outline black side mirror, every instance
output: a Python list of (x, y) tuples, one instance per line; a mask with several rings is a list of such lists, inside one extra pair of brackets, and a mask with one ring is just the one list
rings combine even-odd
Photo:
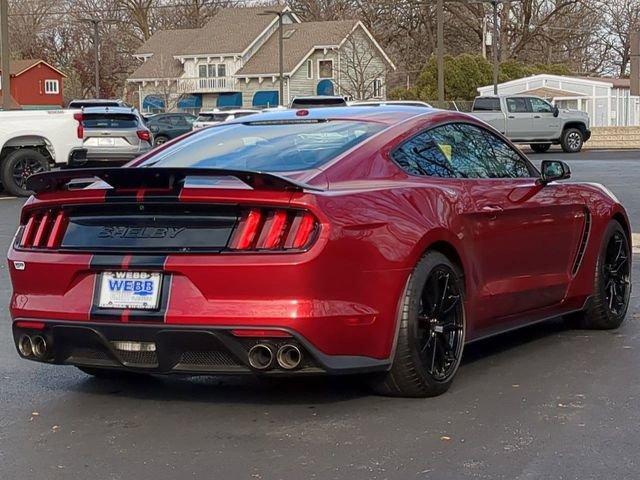
[(559, 108), (556, 106), (554, 106), (553, 112), (553, 116), (556, 117), (558, 117), (560, 112), (559, 113)]
[(539, 184), (544, 185), (548, 184), (549, 182), (571, 178), (571, 171), (569, 165), (563, 161), (555, 160), (543, 160), (541, 166), (541, 175), (538, 181)]
[(151, 132), (155, 134), (159, 132), (159, 127), (155, 126), (150, 126), (149, 128)]

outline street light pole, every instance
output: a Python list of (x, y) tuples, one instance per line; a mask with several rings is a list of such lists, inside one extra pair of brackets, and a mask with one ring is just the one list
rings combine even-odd
[(10, 52), (9, 43), (8, 20), (8, 0), (0, 0), (0, 46), (1, 68), (2, 73), (0, 87), (3, 95), (2, 100), (2, 110), (11, 110), (10, 77)]
[(281, 11), (278, 15), (279, 21), (279, 84), (279, 104), (282, 106), (284, 103), (284, 60), (283, 53), (284, 47), (283, 43), (284, 38), (283, 27), (283, 16)]
[(437, 67), (438, 99), (439, 102), (444, 102), (445, 98), (444, 73), (444, 0), (438, 0), (437, 3)]
[(492, 54), (493, 64), (493, 73), (494, 95), (498, 95), (498, 81), (499, 69), (498, 48), (498, 44), (497, 40), (498, 34), (498, 0), (492, 0), (493, 12)]
[(92, 24), (93, 28), (94, 58), (94, 69), (95, 83), (94, 90), (95, 98), (100, 98), (100, 86), (99, 63), (99, 24), (103, 21), (95, 18), (82, 18), (81, 21), (86, 22)]

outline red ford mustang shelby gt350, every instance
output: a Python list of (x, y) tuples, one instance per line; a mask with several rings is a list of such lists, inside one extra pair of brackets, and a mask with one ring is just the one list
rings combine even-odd
[(601, 185), (558, 182), (571, 176), (566, 163), (544, 160), (540, 172), (505, 138), (480, 121), (460, 113), (397, 106), (381, 108), (334, 108), (263, 113), (188, 134), (151, 151), (125, 168), (69, 170), (32, 175), (27, 184), (36, 194), (26, 202), (8, 259), (13, 289), (11, 308), (15, 344), (21, 357), (46, 363), (74, 365), (98, 377), (126, 372), (193, 375), (254, 373), (258, 375), (367, 373), (377, 391), (388, 395), (433, 396), (447, 390), (459, 366), (465, 343), (564, 314), (582, 328), (607, 329), (619, 327), (625, 316), (630, 296), (630, 229), (624, 207)]

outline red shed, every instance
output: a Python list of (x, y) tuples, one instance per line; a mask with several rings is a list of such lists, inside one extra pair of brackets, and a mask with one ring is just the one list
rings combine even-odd
[[(10, 61), (11, 87), (11, 96), (20, 107), (27, 109), (59, 107), (63, 107), (63, 79), (67, 77), (59, 70), (42, 60), (38, 59), (25, 59)], [(0, 89), (0, 96), (4, 93)]]

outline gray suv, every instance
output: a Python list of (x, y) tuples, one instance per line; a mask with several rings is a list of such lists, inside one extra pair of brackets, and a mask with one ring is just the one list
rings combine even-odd
[(118, 162), (125, 163), (146, 152), (152, 148), (152, 135), (137, 110), (127, 107), (89, 107), (82, 110), (82, 123), (84, 131), (83, 145), (87, 152), (87, 163)]

